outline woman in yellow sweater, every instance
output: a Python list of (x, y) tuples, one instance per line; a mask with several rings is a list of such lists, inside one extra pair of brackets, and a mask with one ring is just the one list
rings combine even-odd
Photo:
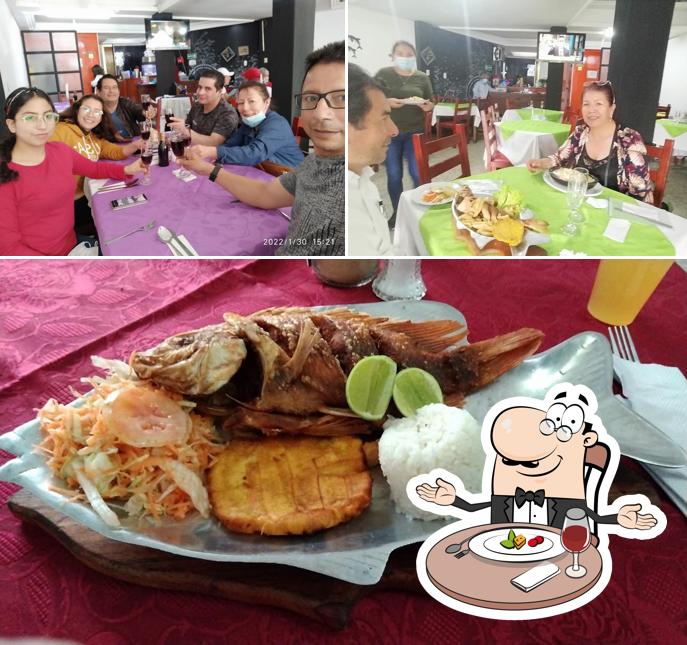
[[(86, 95), (60, 114), (60, 121), (55, 128), (51, 140), (64, 142), (84, 157), (92, 161), (97, 161), (101, 159), (118, 160), (126, 159), (143, 147), (144, 142), (139, 140), (123, 145), (114, 144), (106, 140), (109, 135), (114, 132), (114, 126), (101, 98), (94, 95)], [(75, 214), (75, 232), (84, 235), (95, 235), (96, 232), (87, 198), (84, 194), (84, 177), (75, 175), (76, 185), (74, 208)]]

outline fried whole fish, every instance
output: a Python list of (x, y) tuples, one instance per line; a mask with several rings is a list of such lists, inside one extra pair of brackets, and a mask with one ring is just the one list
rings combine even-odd
[(371, 503), (372, 478), (366, 466), (362, 440), (352, 437), (332, 438), (267, 438), (260, 441), (233, 440), (208, 473), (209, 495), (214, 514), (230, 531), (271, 535), (300, 535), (332, 527), (356, 517)]
[[(345, 388), (347, 374), (360, 359), (368, 355), (384, 354), (392, 358), (400, 368), (419, 367), (435, 375), (445, 395), (466, 395), (492, 381), (536, 351), (544, 334), (539, 330), (526, 328), (466, 346), (455, 345), (467, 334), (467, 329), (457, 321), (445, 320), (414, 323), (370, 315), (343, 308), (321, 311), (304, 308), (265, 309), (249, 316), (226, 313), (224, 323), (171, 337), (150, 350), (133, 353), (130, 364), (139, 377), (149, 379), (183, 395), (210, 396), (229, 385), (243, 388), (243, 397), (234, 396), (254, 411), (305, 416), (320, 413), (335, 413), (346, 407)], [(242, 343), (246, 353), (242, 354), (236, 343)]]

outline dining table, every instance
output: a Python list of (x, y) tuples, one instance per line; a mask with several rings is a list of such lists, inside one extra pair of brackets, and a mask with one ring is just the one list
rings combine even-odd
[(542, 118), (536, 119), (505, 120), (495, 123), (498, 149), (514, 165), (522, 164), (531, 159), (539, 159), (555, 153), (570, 135), (570, 125)]
[[(125, 545), (70, 524), (59, 508), (44, 509), (14, 483), (0, 482), (0, 635), (4, 638), (53, 638), (86, 645), (163, 645), (252, 643), (335, 643), (417, 645), (432, 643), (635, 643), (684, 643), (687, 620), (687, 520), (639, 461), (622, 456), (609, 498), (640, 492), (660, 507), (668, 520), (664, 533), (648, 541), (611, 535), (612, 574), (606, 589), (588, 604), (564, 615), (536, 620), (493, 620), (455, 611), (434, 600), (420, 587), (415, 568), (418, 543), (393, 551), (380, 581), (366, 585), (353, 584), (298, 567), (260, 563), (222, 563), (172, 555), (155, 549)], [(91, 356), (127, 359), (133, 350), (150, 347), (172, 334), (220, 322), (225, 311), (247, 314), (268, 307), (342, 305), (377, 301), (370, 285), (341, 289), (323, 284), (304, 260), (246, 259), (222, 260), (45, 260), (17, 260), (0, 261), (0, 437), (29, 420), (50, 397), (65, 404), (86, 387), (79, 379), (92, 373)], [(541, 351), (546, 351), (585, 331), (607, 336), (606, 326), (590, 316), (586, 307), (597, 267), (596, 260), (545, 260), (501, 262), (424, 260), (419, 267), (428, 290), (424, 299), (448, 304), (464, 314), (472, 343), (527, 325), (544, 331)], [(687, 369), (687, 344), (682, 342), (687, 311), (687, 273), (675, 263), (630, 327), (641, 361)], [(0, 467), (13, 457), (0, 449)], [(89, 542), (98, 548), (87, 553), (78, 546)]]
[(556, 123), (561, 123), (563, 116), (563, 111), (540, 108), (526, 107), (517, 109), (512, 108), (506, 110), (501, 117), (501, 122), (525, 120), (544, 120)]
[[(451, 118), (454, 116), (456, 102), (443, 101), (435, 104), (432, 114), (432, 118), (431, 122), (432, 126), (436, 125), (438, 118)], [(459, 108), (467, 108), (470, 104), (470, 115), (473, 119), (473, 128), (475, 129), (479, 127), (481, 122), (481, 117), (479, 107), (474, 103), (466, 103), (458, 103)]]
[(666, 139), (672, 139), (674, 143), (673, 152), (673, 156), (682, 157), (687, 156), (687, 120), (684, 116), (681, 120), (671, 119), (660, 119), (656, 121), (653, 139), (654, 145), (663, 145)]
[[(548, 240), (536, 244), (548, 255), (581, 254), (591, 256), (673, 256), (684, 257), (687, 253), (687, 210), (672, 213), (645, 203), (640, 203), (628, 195), (597, 185), (594, 199), (605, 200), (601, 202), (586, 200), (581, 209), (586, 221), (581, 224), (577, 236), (568, 236), (560, 231), (571, 213), (567, 206), (565, 190), (545, 173), (532, 173), (525, 167), (510, 167), (459, 179), (453, 183), (486, 180), (518, 190), (524, 196), (524, 207), (530, 210), (534, 218), (548, 221)], [(457, 236), (451, 203), (433, 206), (423, 205), (418, 198), (429, 185), (401, 193), (394, 232), (394, 244), (399, 255), (417, 256), (467, 256), (471, 253), (465, 242)], [(623, 242), (604, 236), (610, 220), (624, 219), (631, 223)], [(643, 212), (641, 218), (624, 211), (623, 207)]]
[[(111, 191), (106, 188), (119, 182), (98, 182), (85, 190), (90, 197), (93, 218), (98, 234), (102, 254), (106, 256), (173, 256), (173, 250), (158, 237), (157, 230), (161, 225), (187, 240), (192, 251), (201, 256), (273, 256), (286, 236), (290, 219), (291, 208), (265, 210), (243, 203), (232, 194), (204, 176), (190, 175), (193, 179), (188, 181), (178, 177), (179, 166), (172, 160), (167, 167), (160, 167), (155, 156), (149, 171), (151, 183), (147, 185), (138, 184)], [(222, 167), (237, 175), (265, 183), (275, 182), (275, 177), (255, 167), (226, 164)], [(145, 203), (115, 210), (112, 201), (142, 194), (148, 199)], [(151, 228), (120, 237), (152, 222)], [(122, 163), (131, 163), (133, 157)]]

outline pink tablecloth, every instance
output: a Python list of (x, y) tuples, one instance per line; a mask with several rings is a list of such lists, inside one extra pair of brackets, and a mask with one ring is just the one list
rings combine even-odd
[[(561, 617), (531, 621), (497, 621), (475, 618), (444, 607), (425, 594), (374, 590), (356, 605), (347, 628), (339, 633), (287, 611), (181, 592), (157, 591), (106, 577), (79, 563), (48, 535), (13, 518), (4, 503), (17, 487), (0, 483), (0, 636), (45, 634), (95, 645), (275, 643), (352, 644), (506, 643), (512, 645), (537, 643), (684, 644), (687, 621), (687, 521), (664, 495), (659, 502), (669, 521), (665, 534), (649, 542), (612, 537), (613, 574), (607, 589), (590, 604)], [(27, 326), (18, 346), (19, 357), (32, 356), (33, 368), (18, 380), (1, 388), (0, 432), (6, 431), (34, 416), (32, 410), (51, 396), (68, 401), (67, 385), (78, 385), (79, 377), (90, 372), (88, 355), (127, 356), (132, 349), (150, 345), (171, 332), (218, 321), (225, 310), (248, 312), (271, 305), (307, 305), (375, 301), (369, 286), (348, 290), (328, 288), (319, 283), (302, 261), (264, 261), (245, 264), (184, 261), (186, 271), (199, 271), (198, 264), (209, 267), (205, 284), (191, 293), (178, 293), (169, 263), (139, 261), (132, 281), (128, 264), (114, 261), (107, 287), (121, 294), (118, 309), (135, 303), (138, 315), (121, 319), (122, 328), (104, 321), (87, 345), (72, 343), (59, 360), (30, 350), (53, 342), (45, 325)], [(592, 261), (432, 261), (422, 263), (429, 299), (445, 301), (465, 313), (473, 342), (521, 326), (537, 326), (545, 331), (544, 350), (579, 332), (590, 330), (605, 333), (605, 327), (587, 314), (586, 303), (597, 264)], [(631, 327), (642, 361), (676, 365), (687, 373), (687, 346), (683, 341), (687, 307), (687, 276), (675, 266)], [(30, 314), (60, 322), (78, 307), (84, 317), (96, 322), (101, 305), (53, 279), (51, 292), (62, 304), (57, 310), (45, 291), (42, 305), (34, 303)], [(26, 274), (26, 285), (38, 285), (43, 275), (52, 275), (59, 262), (0, 262), (0, 286), (18, 270)], [(137, 285), (166, 281), (170, 297), (146, 303)], [(98, 283), (102, 262), (88, 261), (80, 264), (81, 280), (89, 275)], [(15, 314), (0, 313), (0, 329), (27, 309), (15, 298)], [(623, 458), (622, 465), (647, 478), (637, 463)], [(14, 339), (0, 341), (0, 355), (12, 350)]]
[[(168, 167), (152, 166), (150, 174), (152, 181), (150, 185), (97, 194), (93, 197), (92, 210), (104, 255), (149, 256), (162, 256), (173, 255), (169, 249), (156, 235), (157, 226), (164, 225), (179, 235), (183, 234), (200, 256), (272, 256), (279, 247), (278, 240), (285, 238), (289, 223), (285, 216), (277, 210), (263, 210), (238, 202), (234, 196), (202, 175), (190, 182), (183, 182), (171, 173), (180, 167), (172, 161)], [(233, 173), (260, 181), (271, 182), (274, 177), (253, 166), (224, 166)], [(111, 201), (143, 193), (150, 200), (142, 205), (119, 210), (112, 210)], [(136, 233), (110, 245), (105, 242), (146, 223), (154, 219), (156, 224), (151, 230)]]

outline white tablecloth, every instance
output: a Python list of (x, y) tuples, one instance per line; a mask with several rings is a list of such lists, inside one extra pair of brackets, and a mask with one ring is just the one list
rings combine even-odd
[(497, 140), (498, 150), (506, 156), (513, 165), (519, 165), (524, 164), (530, 159), (537, 159), (545, 157), (554, 153), (560, 148), (552, 134), (526, 131), (517, 131), (510, 135), (507, 139), (502, 136), (500, 127), (500, 123), (496, 123)]
[(687, 156), (687, 133), (675, 137), (667, 132), (661, 123), (656, 122), (653, 140), (656, 145), (662, 145), (666, 139), (674, 139), (674, 145), (673, 156)]
[[(432, 119), (432, 126), (436, 125), (437, 117), (453, 117), (454, 113), (454, 108), (452, 107), (441, 105), (436, 105), (433, 110)], [(478, 108), (475, 104), (471, 105), (470, 113), (473, 118), (473, 127), (476, 128), (480, 126), (481, 120), (480, 112)]]

